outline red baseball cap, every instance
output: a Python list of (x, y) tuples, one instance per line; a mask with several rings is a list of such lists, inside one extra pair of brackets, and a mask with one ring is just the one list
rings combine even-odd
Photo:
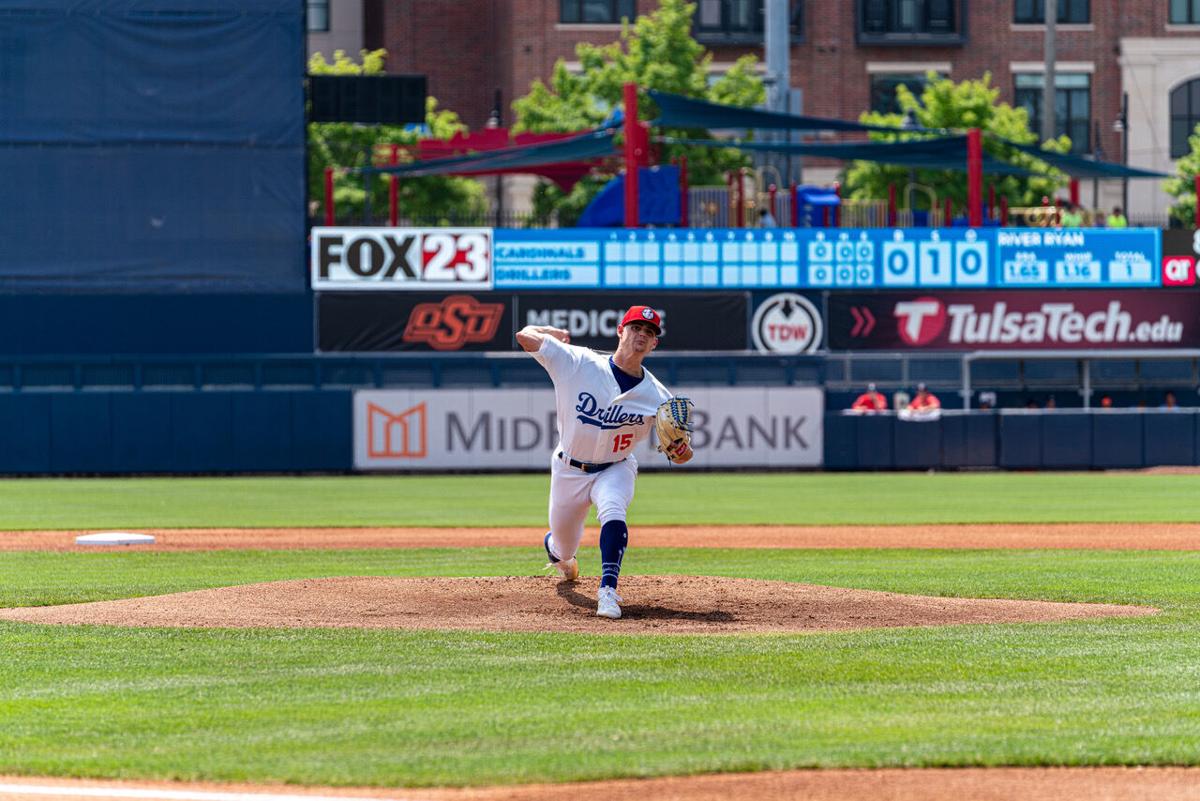
[(656, 310), (648, 306), (637, 305), (639, 306), (633, 306), (627, 311), (620, 324), (619, 329), (623, 328), (628, 324), (632, 322), (641, 322), (646, 323), (654, 327), (658, 335), (662, 334), (661, 316)]

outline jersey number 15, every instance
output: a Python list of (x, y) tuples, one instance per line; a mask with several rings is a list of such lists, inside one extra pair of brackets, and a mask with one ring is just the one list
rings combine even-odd
[(621, 451), (629, 449), (632, 445), (633, 437), (633, 433), (622, 433), (615, 435), (613, 443), (613, 453), (617, 453)]

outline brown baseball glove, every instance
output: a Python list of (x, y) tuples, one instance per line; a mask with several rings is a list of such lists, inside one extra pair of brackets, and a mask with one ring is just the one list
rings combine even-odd
[(656, 411), (655, 426), (658, 441), (657, 450), (665, 454), (670, 461), (676, 464), (682, 464), (690, 460), (695, 455), (690, 445), (693, 428), (692, 420), (694, 404), (690, 399), (683, 397), (673, 397), (659, 405)]

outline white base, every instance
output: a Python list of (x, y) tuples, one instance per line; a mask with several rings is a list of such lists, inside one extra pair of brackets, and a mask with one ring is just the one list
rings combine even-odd
[(146, 534), (121, 532), (104, 532), (78, 536), (74, 542), (79, 545), (109, 546), (116, 545), (151, 544), (155, 542), (155, 536)]

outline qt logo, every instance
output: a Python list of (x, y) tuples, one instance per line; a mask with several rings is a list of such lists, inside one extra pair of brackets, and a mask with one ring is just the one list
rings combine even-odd
[(1191, 256), (1169, 256), (1163, 258), (1162, 268), (1163, 286), (1190, 286), (1196, 283), (1195, 259)]

